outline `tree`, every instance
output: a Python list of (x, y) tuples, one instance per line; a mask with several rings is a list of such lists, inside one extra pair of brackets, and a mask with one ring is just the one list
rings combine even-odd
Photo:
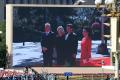
[(0, 67), (4, 67), (5, 69), (7, 60), (6, 55), (6, 51), (7, 53), (6, 48), (6, 41), (5, 37), (6, 33), (5, 35), (6, 28), (5, 27), (5, 22), (0, 22), (0, 31), (2, 31), (2, 33), (0, 35), (1, 40), (0, 43)]
[[(40, 41), (40, 34), (35, 32), (38, 31), (44, 31), (44, 25), (46, 22), (50, 22), (52, 29), (52, 31), (56, 33), (56, 28), (59, 26), (64, 26), (62, 27), (66, 28), (66, 24), (71, 23), (72, 23), (74, 27), (74, 30), (77, 34), (78, 32), (79, 37), (81, 37), (80, 39), (82, 38), (81, 34), (82, 35), (81, 31), (84, 26), (86, 26), (91, 27), (91, 26), (94, 22), (96, 17), (100, 18), (102, 9), (101, 7), (100, 10), (98, 10), (95, 8), (82, 8), (68, 7), (70, 8), (66, 7), (16, 7), (14, 10), (14, 14), (13, 19), (14, 19), (13, 23), (14, 21), (13, 27), (14, 25), (13, 30), (13, 42), (31, 41), (36, 42), (36, 41)], [(35, 39), (33, 40), (31, 40), (31, 36), (32, 34), (33, 36), (33, 38), (32, 39)]]

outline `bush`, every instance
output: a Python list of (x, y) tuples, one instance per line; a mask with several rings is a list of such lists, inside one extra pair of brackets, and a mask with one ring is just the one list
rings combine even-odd
[(5, 35), (6, 26), (5, 28), (5, 22), (0, 22), (0, 31), (2, 31), (2, 33), (0, 35), (0, 67), (4, 67), (5, 69), (7, 59), (6, 56), (6, 51), (7, 53), (6, 48), (6, 41), (5, 37), (6, 33)]

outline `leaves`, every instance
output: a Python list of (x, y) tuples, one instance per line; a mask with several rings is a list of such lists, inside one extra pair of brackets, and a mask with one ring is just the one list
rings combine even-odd
[[(77, 33), (80, 30), (85, 26), (91, 27), (94, 22), (96, 17), (100, 19), (102, 13), (102, 9), (98, 10), (95, 8), (89, 8), (69, 7), (70, 8), (66, 7), (18, 7), (14, 8), (14, 20), (13, 27), (14, 25), (13, 30), (13, 40), (14, 42), (18, 41), (16, 42), (29, 41), (34, 41), (32, 42), (40, 41), (40, 34), (35, 31), (43, 31), (44, 29), (44, 25), (46, 22), (50, 22), (52, 29), (52, 31), (56, 33), (56, 30), (58, 26), (63, 26), (65, 30), (66, 28), (66, 24), (68, 23), (72, 23), (74, 27), (74, 31)], [(80, 33), (80, 37), (82, 37), (82, 33)], [(31, 40), (31, 38), (32, 34), (33, 36)]]
[(2, 31), (2, 34), (0, 34), (0, 40), (1, 38), (0, 45), (0, 67), (5, 67), (7, 59), (6, 61), (6, 51), (7, 53), (6, 48), (6, 43), (5, 34), (6, 36), (5, 31), (6, 31), (5, 22), (0, 22), (0, 31)]

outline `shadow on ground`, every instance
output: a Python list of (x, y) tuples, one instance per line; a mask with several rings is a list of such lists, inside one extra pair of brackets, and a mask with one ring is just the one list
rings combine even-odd
[(19, 64), (12, 67), (26, 67), (24, 66), (33, 67), (38, 67), (42, 66), (42, 62), (44, 61), (40, 60), (42, 61), (35, 61), (40, 59), (37, 58), (30, 58), (32, 59), (27, 59), (21, 60), (23, 61)]

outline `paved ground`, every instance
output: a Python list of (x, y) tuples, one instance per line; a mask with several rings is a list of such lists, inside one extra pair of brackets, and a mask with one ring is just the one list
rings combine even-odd
[[(36, 67), (41, 66), (42, 62), (43, 64), (43, 59), (41, 49), (40, 43), (38, 42), (33, 43), (35, 42), (25, 42), (25, 46), (23, 46), (23, 43), (13, 43), (13, 66), (16, 67), (18, 67), (31, 66)], [(100, 54), (96, 54), (97, 48), (97, 46), (102, 42), (100, 41), (92, 41), (92, 58), (93, 58), (103, 57), (104, 56)], [(80, 45), (81, 41), (79, 41), (78, 44), (78, 52), (76, 58), (79, 59), (80, 59), (80, 55), (81, 47)]]

